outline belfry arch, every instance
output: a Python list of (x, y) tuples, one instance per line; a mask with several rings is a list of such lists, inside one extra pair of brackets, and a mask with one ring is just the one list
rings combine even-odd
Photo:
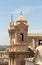
[(20, 35), (20, 40), (23, 41), (24, 41), (24, 36), (22, 32)]

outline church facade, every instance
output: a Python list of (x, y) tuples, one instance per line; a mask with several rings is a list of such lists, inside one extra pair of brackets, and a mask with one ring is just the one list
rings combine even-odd
[(22, 11), (16, 21), (16, 23), (13, 22), (15, 21), (13, 21), (11, 16), (11, 21), (9, 25), (8, 31), (10, 39), (9, 53), (9, 65), (25, 65), (24, 59), (29, 55), (29, 52), (27, 50), (28, 46), (30, 46), (35, 49), (36, 47), (40, 45), (41, 42), (42, 44), (42, 34), (37, 33), (37, 34), (28, 33), (28, 30), (29, 26), (28, 22), (24, 16), (23, 17)]

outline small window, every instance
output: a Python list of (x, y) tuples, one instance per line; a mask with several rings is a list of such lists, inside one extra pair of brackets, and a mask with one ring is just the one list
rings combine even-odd
[(20, 37), (21, 41), (24, 41), (24, 37), (22, 33), (21, 32)]

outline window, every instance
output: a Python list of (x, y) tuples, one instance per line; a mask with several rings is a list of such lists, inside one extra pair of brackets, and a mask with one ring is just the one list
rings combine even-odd
[(20, 35), (20, 40), (23, 41), (24, 41), (24, 37), (22, 33)]

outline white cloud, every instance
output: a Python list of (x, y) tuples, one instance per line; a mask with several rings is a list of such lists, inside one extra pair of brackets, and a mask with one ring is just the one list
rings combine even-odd
[(9, 36), (7, 32), (0, 32), (0, 45), (8, 45), (9, 43)]
[(30, 30), (27, 32), (32, 33), (42, 33), (42, 29), (36, 30), (38, 29), (34, 30)]
[(7, 32), (0, 32), (0, 35), (4, 35), (5, 33), (5, 35), (9, 33)]

